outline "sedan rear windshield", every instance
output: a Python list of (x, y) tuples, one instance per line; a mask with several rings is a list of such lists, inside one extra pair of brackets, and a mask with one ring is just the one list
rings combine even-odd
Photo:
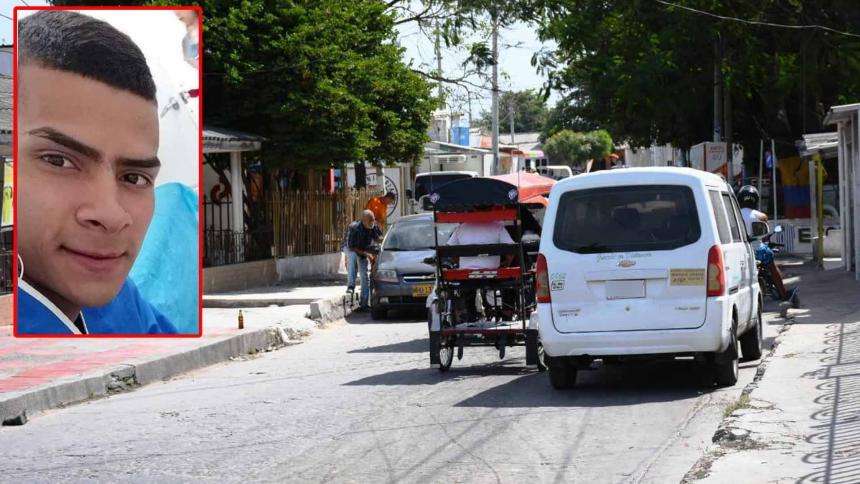
[(561, 196), (556, 217), (553, 241), (558, 248), (582, 254), (663, 250), (670, 250), (694, 243), (700, 238), (701, 232), (693, 191), (688, 187), (672, 185), (642, 185), (570, 191)]
[[(383, 246), (383, 250), (400, 251), (415, 251), (433, 249), (435, 244), (434, 229), (434, 224), (431, 219), (427, 221), (413, 222), (400, 222), (395, 224), (390, 230), (385, 239)], [(435, 224), (438, 235), (438, 241), (439, 245), (445, 245), (458, 224)]]

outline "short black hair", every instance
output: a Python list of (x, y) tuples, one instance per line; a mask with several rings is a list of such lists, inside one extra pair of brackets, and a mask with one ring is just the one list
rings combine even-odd
[(156, 87), (142, 51), (128, 36), (106, 22), (73, 11), (57, 10), (42, 10), (18, 21), (18, 46), (19, 64), (34, 62), (46, 68), (74, 73), (132, 93), (154, 102)]

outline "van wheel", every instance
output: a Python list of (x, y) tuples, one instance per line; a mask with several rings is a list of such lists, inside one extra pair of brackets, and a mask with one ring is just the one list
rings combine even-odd
[(761, 307), (759, 305), (754, 321), (754, 327), (747, 331), (744, 335), (740, 337), (740, 341), (741, 351), (745, 361), (750, 361), (760, 359), (762, 355), (763, 339), (763, 327), (761, 311)]
[(714, 377), (716, 384), (721, 387), (726, 387), (735, 385), (738, 379), (739, 363), (738, 340), (736, 334), (736, 325), (732, 332), (730, 343), (726, 349), (722, 352), (714, 355), (713, 367)]
[(555, 358), (546, 356), (548, 374), (550, 382), (553, 388), (557, 390), (561, 390), (572, 389), (575, 385), (577, 373), (577, 368), (562, 358)]

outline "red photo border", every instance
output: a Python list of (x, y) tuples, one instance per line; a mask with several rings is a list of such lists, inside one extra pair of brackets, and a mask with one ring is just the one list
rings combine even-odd
[[(199, 6), (68, 6), (61, 7), (44, 6), (16, 6), (13, 10), (13, 125), (12, 148), (13, 162), (13, 258), (12, 262), (13, 290), (12, 318), (13, 322), (13, 335), (17, 338), (186, 338), (201, 338), (203, 333), (203, 262), (204, 248), (203, 227), (204, 229), (202, 188), (203, 174), (203, 76), (203, 9)], [(141, 10), (193, 10), (197, 12), (198, 28), (198, 97), (199, 101), (198, 120), (198, 332), (194, 334), (98, 334), (94, 335), (54, 334), (19, 334), (18, 329), (18, 283), (17, 279), (18, 255), (17, 205), (18, 181), (18, 128), (17, 124), (18, 100), (17, 50), (18, 44), (17, 34), (18, 11), (39, 11), (41, 10), (67, 10), (76, 11), (99, 10), (118, 10), (122, 11)]]

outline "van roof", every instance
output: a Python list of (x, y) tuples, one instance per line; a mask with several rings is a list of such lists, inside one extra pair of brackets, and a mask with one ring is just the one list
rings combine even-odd
[(672, 181), (683, 182), (699, 181), (707, 185), (722, 187), (726, 185), (726, 180), (715, 174), (697, 169), (678, 167), (648, 167), (644, 168), (630, 168), (615, 170), (606, 170), (584, 174), (562, 180), (557, 183), (556, 190), (564, 190), (571, 187), (580, 186), (590, 186), (613, 185), (619, 182), (636, 182), (640, 183), (659, 182), (668, 182)]

